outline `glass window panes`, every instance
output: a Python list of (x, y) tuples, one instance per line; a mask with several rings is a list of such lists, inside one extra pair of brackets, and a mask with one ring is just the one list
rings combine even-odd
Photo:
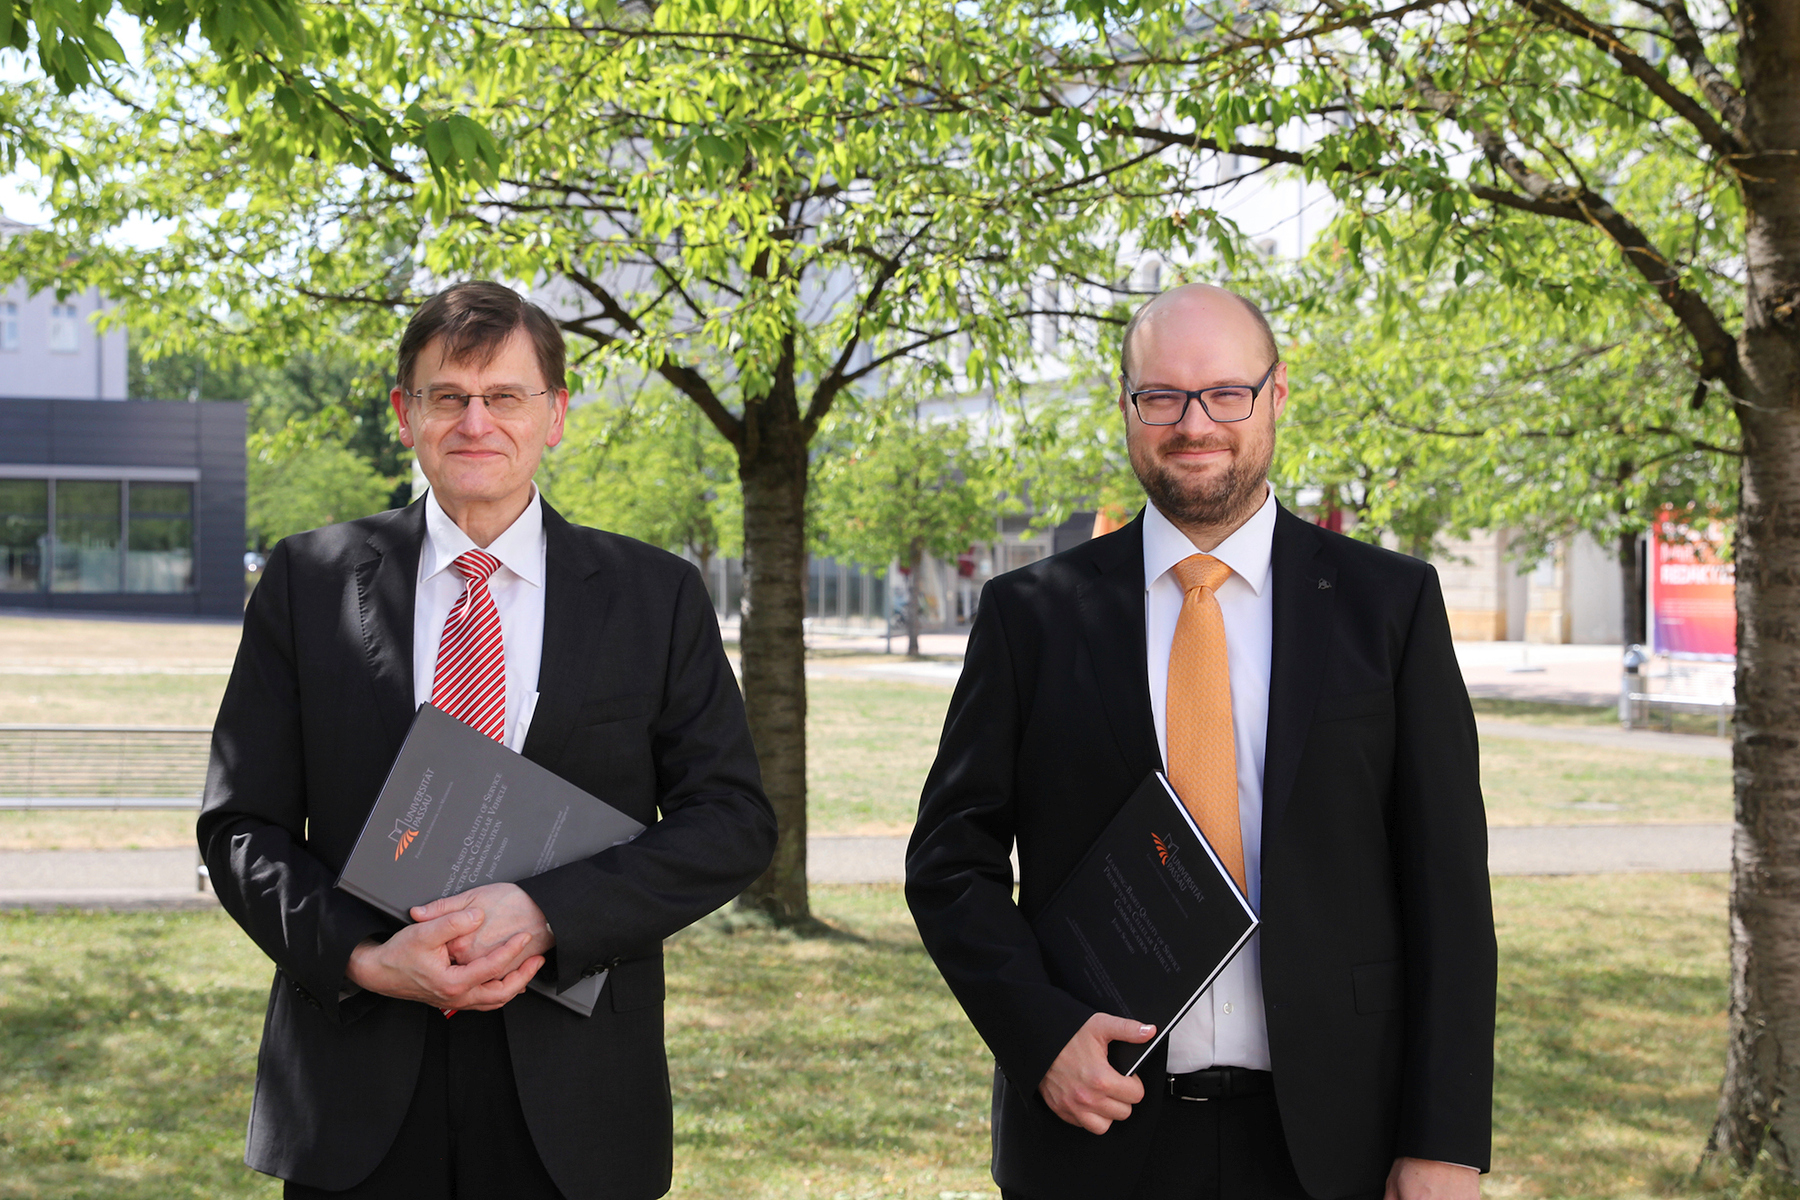
[(193, 484), (134, 482), (128, 484), (129, 523), (125, 591), (137, 593), (183, 593), (193, 590)]
[(48, 349), (55, 353), (75, 353), (78, 349), (78, 325), (79, 315), (76, 306), (69, 304), (53, 304), (50, 310)]
[(0, 351), (15, 351), (19, 349), (19, 324), (18, 305), (13, 302), (0, 303)]
[(52, 589), (59, 592), (117, 592), (121, 590), (121, 483), (117, 481), (57, 480), (55, 487), (55, 537)]
[(45, 559), (47, 550), (49, 485), (47, 480), (0, 479), (0, 592), (33, 592), (42, 590), (45, 582)]

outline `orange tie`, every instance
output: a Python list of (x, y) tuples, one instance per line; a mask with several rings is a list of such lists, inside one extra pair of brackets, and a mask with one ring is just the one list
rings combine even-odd
[(1241, 890), (1245, 885), (1227, 648), (1222, 612), (1214, 592), (1232, 572), (1226, 564), (1206, 554), (1193, 554), (1172, 568), (1185, 594), (1171, 647), (1166, 694), (1167, 755), (1170, 783)]

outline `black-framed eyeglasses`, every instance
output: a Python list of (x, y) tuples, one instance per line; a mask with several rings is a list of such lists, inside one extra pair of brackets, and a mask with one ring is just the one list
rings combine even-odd
[[(1128, 396), (1142, 423), (1157, 426), (1177, 425), (1184, 419), (1190, 403), (1197, 400), (1210, 420), (1216, 423), (1231, 423), (1248, 419), (1252, 414), (1256, 400), (1281, 360), (1276, 360), (1255, 386), (1232, 385), (1189, 391), (1159, 387), (1127, 391)], [(1129, 390), (1129, 379), (1122, 378)]]
[(447, 391), (425, 390), (409, 391), (402, 393), (419, 406), (423, 416), (433, 419), (460, 418), (472, 400), (481, 399), (491, 416), (502, 419), (522, 413), (533, 399), (550, 394), (548, 389), (532, 392), (515, 389), (503, 389), (490, 393), (458, 393)]

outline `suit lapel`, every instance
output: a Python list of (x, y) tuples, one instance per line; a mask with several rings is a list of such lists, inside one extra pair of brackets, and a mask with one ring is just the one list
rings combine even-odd
[(546, 541), (546, 596), (538, 703), (522, 750), (524, 756), (545, 766), (562, 749), (577, 723), (581, 703), (605, 669), (601, 648), (605, 625), (618, 579), (603, 572), (600, 557), (566, 520), (544, 502), (543, 519)]
[(1263, 796), (1264, 848), (1280, 824), (1296, 776), (1298, 763), (1311, 724), (1322, 668), (1329, 646), (1332, 610), (1336, 600), (1336, 569), (1318, 556), (1324, 542), (1314, 527), (1282, 508), (1278, 510), (1272, 545), (1271, 571), (1273, 631)]
[(1156, 739), (1147, 676), (1143, 565), (1143, 513), (1135, 521), (1095, 545), (1096, 574), (1077, 586), (1077, 600), (1081, 615), (1081, 632), (1096, 679), (1097, 688), (1112, 735), (1135, 780), (1163, 767)]
[(424, 525), (423, 501), (417, 501), (378, 526), (365, 541), (354, 568), (361, 636), (370, 667), (377, 709), (383, 726), (395, 748), (403, 741), (414, 714), (413, 661), (414, 608)]

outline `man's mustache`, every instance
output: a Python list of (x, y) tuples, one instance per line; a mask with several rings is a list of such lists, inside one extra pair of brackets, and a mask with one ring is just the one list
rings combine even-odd
[(1230, 450), (1236, 449), (1229, 440), (1213, 438), (1191, 438), (1183, 436), (1163, 442), (1158, 448), (1158, 452), (1163, 454), (1199, 451)]

